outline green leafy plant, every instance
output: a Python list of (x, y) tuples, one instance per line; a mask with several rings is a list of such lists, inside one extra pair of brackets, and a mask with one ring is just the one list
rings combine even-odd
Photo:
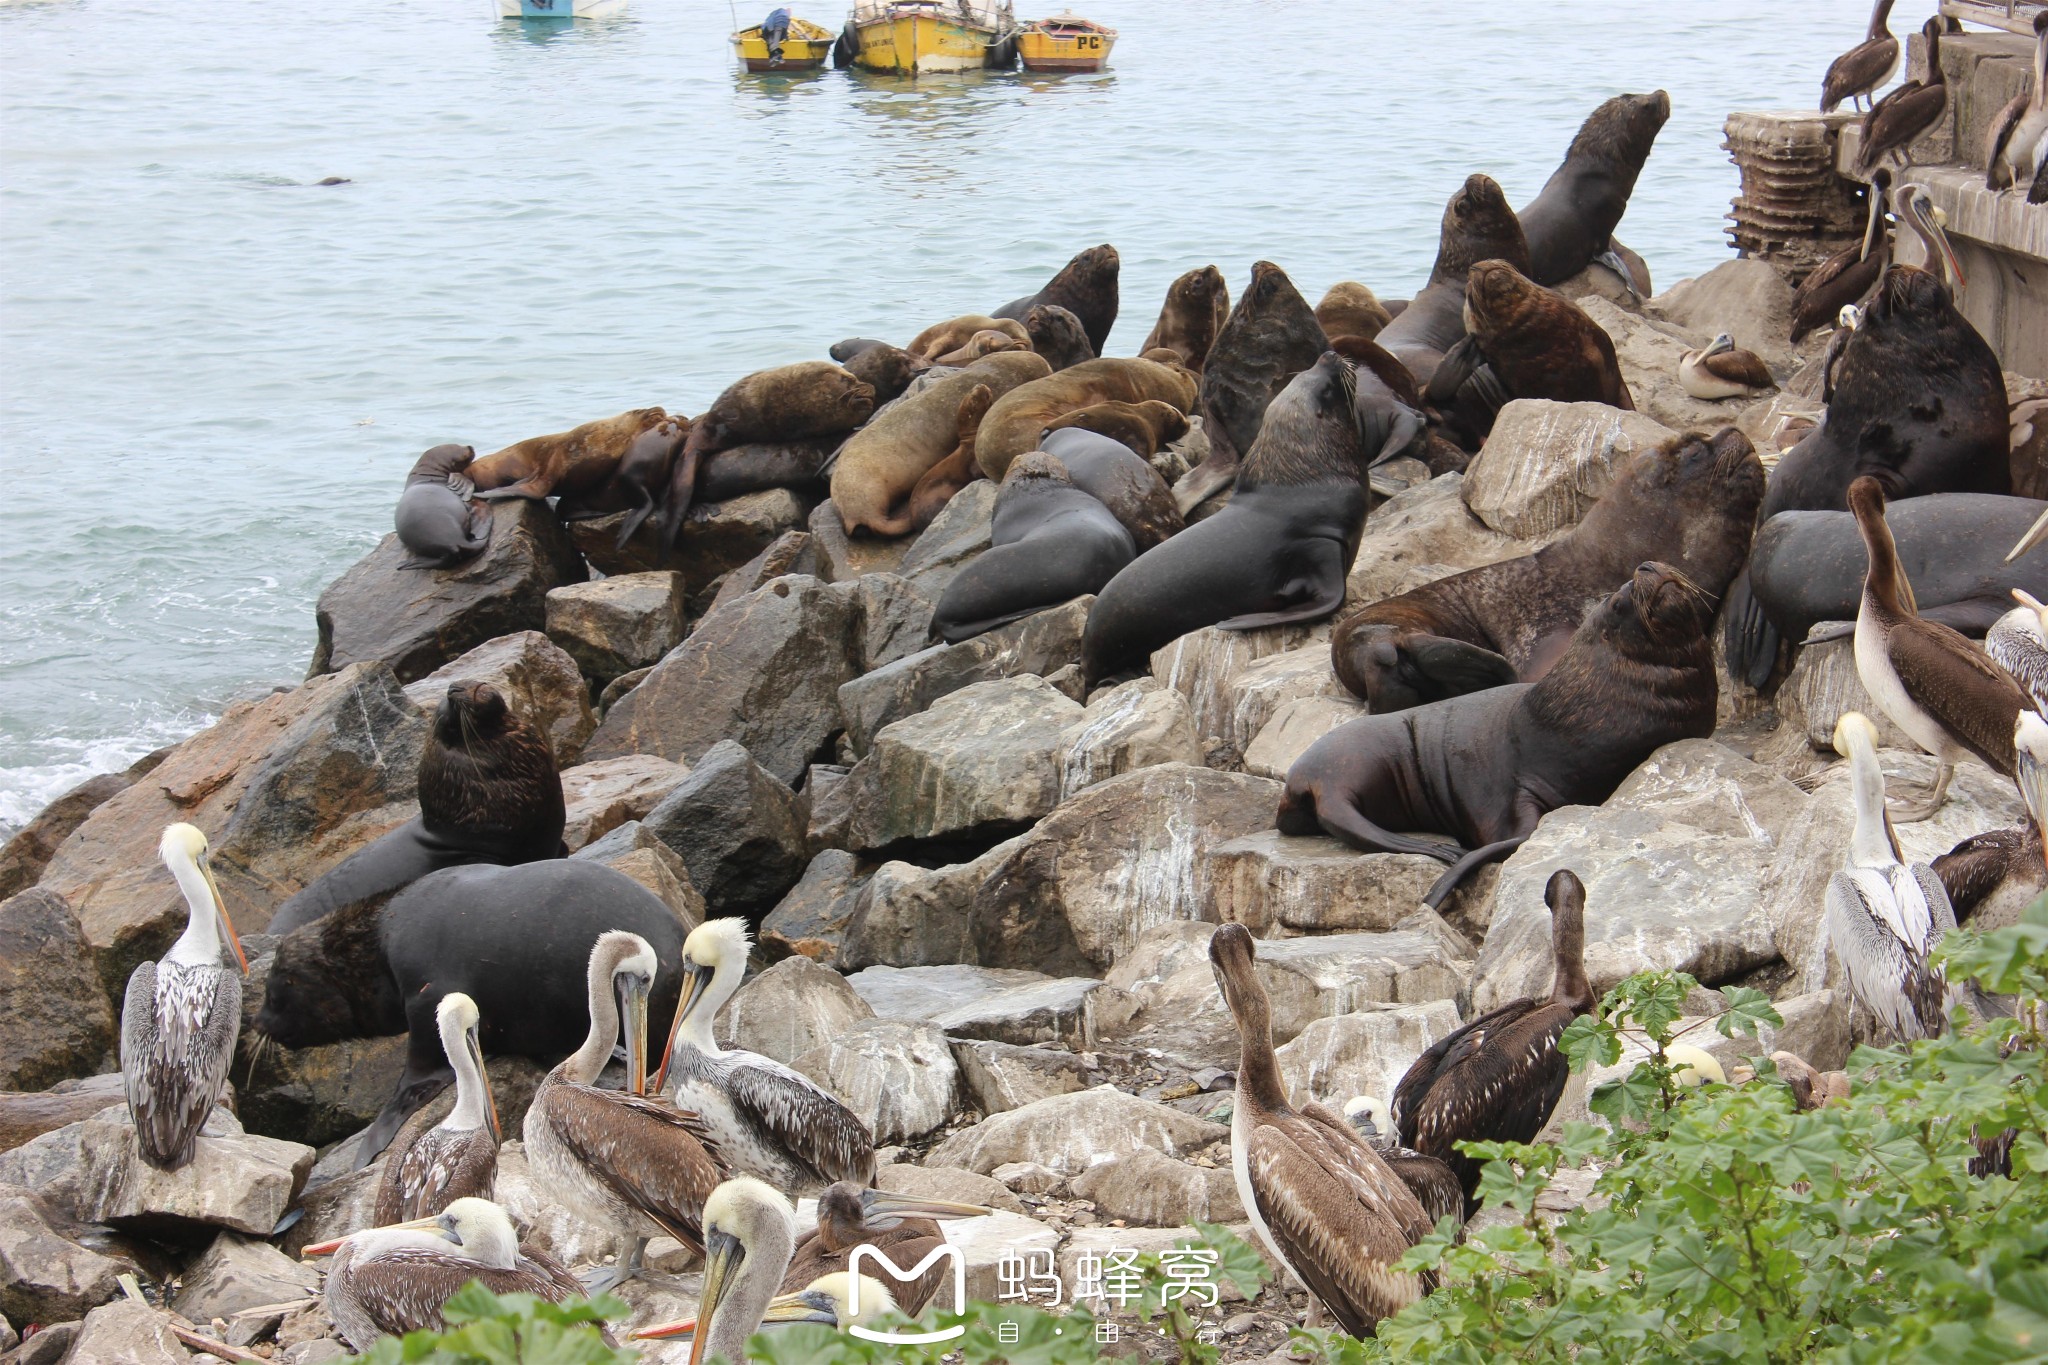
[(442, 1332), (420, 1331), (378, 1341), (363, 1359), (372, 1365), (629, 1365), (639, 1359), (637, 1352), (607, 1347), (598, 1328), (607, 1319), (623, 1319), (629, 1310), (622, 1301), (608, 1295), (556, 1304), (527, 1294), (495, 1295), (473, 1280), (447, 1301), (442, 1312), (449, 1327)]

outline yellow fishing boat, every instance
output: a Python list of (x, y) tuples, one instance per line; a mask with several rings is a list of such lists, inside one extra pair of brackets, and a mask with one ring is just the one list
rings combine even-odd
[(1023, 26), (1018, 35), (1019, 56), (1025, 70), (1043, 72), (1094, 72), (1104, 68), (1118, 35), (1115, 30), (1067, 11), (1049, 19), (1032, 21)]
[(863, 0), (853, 11), (848, 24), (858, 42), (854, 62), (866, 70), (904, 74), (921, 74), (1009, 67), (1015, 63), (1017, 25), (1009, 1), (991, 5), (982, 0)]
[(785, 30), (778, 34), (767, 33), (771, 25), (766, 23), (732, 33), (730, 41), (746, 70), (750, 72), (794, 72), (820, 69), (831, 55), (835, 35), (822, 27), (802, 19), (789, 17), (786, 11), (776, 11), (771, 20), (781, 16)]

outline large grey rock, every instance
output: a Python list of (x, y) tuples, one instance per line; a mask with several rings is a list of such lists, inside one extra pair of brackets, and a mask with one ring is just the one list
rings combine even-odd
[(684, 519), (674, 552), (666, 556), (661, 553), (659, 518), (649, 518), (621, 549), (616, 543), (628, 512), (570, 522), (569, 531), (576, 545), (592, 567), (605, 574), (616, 576), (654, 571), (674, 571), (682, 575), (685, 598), (695, 597), (721, 575), (742, 566), (784, 533), (803, 525), (809, 509), (804, 498), (789, 488), (770, 488), (721, 500), (694, 502)]
[[(1006, 1282), (1014, 1287), (1014, 1267), (1021, 1262), (1027, 1266), (1040, 1265), (1057, 1254), (1062, 1240), (1059, 1231), (1037, 1220), (1008, 1212), (999, 1212), (992, 1216), (954, 1221), (943, 1225), (947, 1242), (959, 1249), (965, 1266), (966, 1293), (970, 1300), (997, 1302)], [(932, 1304), (950, 1310), (950, 1288), (943, 1288)]]
[(1150, 1227), (1185, 1227), (1196, 1221), (1226, 1223), (1241, 1220), (1245, 1216), (1230, 1169), (1220, 1166), (1206, 1168), (1194, 1166), (1149, 1148), (1142, 1148), (1118, 1160), (1099, 1163), (1075, 1175), (1069, 1185), (1075, 1197), (1095, 1203), (1098, 1216)]
[(0, 899), (12, 897), (37, 883), (61, 843), (102, 804), (130, 788), (159, 764), (170, 751), (168, 746), (143, 756), (123, 771), (98, 774), (67, 790), (35, 815), (0, 846)]
[(1215, 846), (1209, 856), (1214, 909), (1222, 922), (1242, 923), (1259, 937), (1358, 931), (1381, 932), (1394, 929), (1415, 911), (1444, 868), (1442, 863), (1420, 855), (1366, 854), (1329, 837), (1289, 837), (1269, 829)]
[(682, 640), (686, 630), (683, 576), (670, 570), (627, 574), (555, 588), (546, 597), (546, 633), (574, 659), (585, 675), (600, 685), (633, 670), (655, 664)]
[(881, 864), (855, 894), (841, 952), (841, 965), (855, 971), (880, 964), (892, 967), (914, 967), (975, 961), (970, 907), (981, 881), (980, 862), (952, 865), (934, 870), (894, 861)]
[(668, 905), (687, 932), (711, 916), (705, 899), (695, 888), (684, 860), (641, 822), (631, 822), (572, 856), (601, 863), (638, 883)]
[(808, 531), (791, 530), (785, 532), (746, 563), (730, 571), (720, 584), (711, 604), (711, 610), (756, 590), (776, 578), (788, 575), (818, 576), (820, 563), (812, 537)]
[(64, 1365), (186, 1365), (192, 1358), (177, 1339), (165, 1317), (145, 1303), (122, 1299), (94, 1310), (85, 1317), (81, 1331), (64, 1360)]
[(120, 1074), (109, 1072), (79, 1080), (62, 1082), (52, 1091), (29, 1093), (0, 1091), (0, 1152), (11, 1150), (43, 1133), (92, 1117), (109, 1105), (123, 1102), (125, 1090)]
[(1577, 524), (1611, 482), (1614, 468), (1637, 451), (1654, 447), (1675, 434), (1646, 416), (1594, 403), (1561, 403), (1544, 400), (1514, 400), (1502, 409), (1484, 447), (1465, 472), (1461, 494), (1472, 513), (1494, 530), (1515, 537), (1532, 538)]
[(908, 537), (881, 539), (863, 535), (854, 537), (848, 535), (834, 503), (828, 498), (813, 509), (807, 523), (820, 564), (819, 576), (833, 583), (850, 582), (867, 575), (894, 573), (911, 545)]
[(1095, 1039), (1087, 999), (1102, 983), (1094, 978), (1056, 978), (1009, 987), (975, 999), (961, 1001), (929, 1018), (954, 1038), (988, 1040), (1019, 1045), (1058, 1042), (1078, 1050), (1093, 1046)]
[(1057, 759), (1060, 777), (1060, 800), (1070, 797), (1088, 787), (1134, 769), (1168, 763), (1200, 765), (1204, 755), (1191, 710), (1180, 693), (1146, 676), (1095, 693), (1083, 711), (1062, 732)]
[(564, 841), (573, 853), (630, 821), (643, 820), (657, 804), (688, 776), (689, 768), (653, 754), (630, 754), (569, 767), (560, 773), (566, 807)]
[(513, 712), (549, 736), (559, 768), (575, 764), (597, 723), (590, 705), (588, 687), (574, 659), (540, 631), (513, 632), (480, 645), (407, 687), (406, 695), (427, 714), (432, 715), (453, 683), (489, 682), (504, 694)]
[(1710, 432), (1735, 423), (1739, 414), (1756, 400), (1746, 398), (1710, 401), (1696, 399), (1686, 392), (1677, 375), (1683, 354), (1711, 342), (1713, 333), (1697, 336), (1676, 325), (1627, 311), (1601, 298), (1582, 300), (1579, 306), (1613, 341), (1619, 366), (1638, 413), (1676, 431), (1702, 430)]
[(1080, 1056), (1072, 1052), (977, 1039), (966, 1039), (953, 1042), (953, 1054), (960, 1068), (965, 1096), (972, 1107), (985, 1115), (1002, 1112), (1054, 1095), (1072, 1093), (1090, 1087), (1092, 1073)]
[(757, 942), (762, 951), (772, 957), (800, 954), (826, 964), (837, 962), (855, 911), (858, 895), (870, 876), (851, 853), (827, 847), (814, 856), (797, 885), (763, 918)]
[(1298, 701), (1317, 699), (1348, 702), (1353, 700), (1334, 675), (1328, 638), (1320, 638), (1298, 648), (1260, 658), (1244, 666), (1222, 684), (1227, 703), (1216, 718), (1216, 733), (1229, 751), (1242, 755), (1283, 707)]
[(794, 794), (736, 743), (726, 740), (701, 755), (688, 775), (641, 822), (682, 857), (692, 882), (717, 914), (757, 914), (775, 904), (800, 878), (806, 863), (804, 834)]
[(119, 1294), (118, 1276), (138, 1269), (132, 1262), (83, 1245), (90, 1232), (26, 1187), (0, 1184), (0, 1314), (14, 1322), (46, 1324), (74, 1320)]
[(1050, 1097), (991, 1117), (942, 1141), (930, 1154), (931, 1161), (988, 1174), (998, 1166), (1014, 1162), (1036, 1162), (1068, 1176), (1147, 1148), (1172, 1156), (1204, 1147), (1227, 1136), (1228, 1130), (1159, 1103), (1134, 1097), (1106, 1084), (1081, 1092)]
[(930, 625), (935, 607), (934, 600), (908, 581), (892, 573), (870, 573), (854, 580), (845, 587), (859, 612), (859, 655), (862, 673), (870, 672), (925, 649), (930, 641)]
[(316, 1267), (286, 1256), (271, 1243), (223, 1232), (196, 1261), (186, 1269), (171, 1307), (189, 1320), (201, 1324), (259, 1306), (287, 1302), (318, 1293), (321, 1279)]
[(1786, 339), (1790, 334), (1794, 292), (1785, 274), (1766, 260), (1750, 258), (1728, 259), (1695, 279), (1683, 280), (1646, 302), (1645, 313), (1675, 324), (1693, 334), (1708, 338), (1727, 331), (1739, 346), (1757, 354), (1780, 373), (1793, 363), (1795, 351)]
[(7, 1021), (0, 1033), (0, 1090), (21, 1091), (43, 1090), (62, 1079), (93, 1074), (115, 1046), (115, 1017), (95, 967), (89, 945), (67, 901), (50, 890), (32, 889), (0, 903), (0, 1019)]
[(1464, 500), (1464, 474), (1453, 471), (1395, 495), (1369, 513), (1366, 533), (1346, 582), (1346, 603), (1340, 615), (1463, 570), (1531, 553), (1544, 541), (1503, 534), (1475, 516)]
[(988, 480), (976, 480), (956, 493), (912, 544), (895, 571), (935, 603), (961, 569), (990, 545), (997, 484)]
[(1181, 636), (1152, 655), (1149, 673), (1166, 686), (1179, 691), (1189, 704), (1197, 733), (1206, 745), (1218, 741), (1223, 761), (1217, 766), (1235, 766), (1257, 729), (1233, 722), (1237, 695), (1232, 685), (1241, 673), (1259, 661), (1283, 653), (1321, 650), (1326, 662), (1330, 625), (1327, 621), (1308, 625), (1285, 625), (1256, 630), (1227, 631), (1212, 626)]
[(840, 973), (800, 955), (780, 961), (745, 983), (722, 1012), (717, 1032), (722, 1041), (788, 1063), (824, 1045), (853, 1026), (876, 1014)]
[(958, 1099), (959, 1073), (944, 1032), (933, 1025), (886, 1019), (868, 1019), (849, 1026), (820, 1047), (796, 1059), (791, 1065), (836, 1095), (869, 1126), (878, 1145), (916, 1140), (944, 1124), (953, 1114)]
[(1057, 980), (1043, 973), (1021, 969), (991, 968), (965, 965), (870, 966), (849, 975), (845, 981), (879, 1017), (927, 1022), (952, 1009), (972, 1006), (1018, 988), (1039, 986)]
[(1321, 737), (1351, 720), (1368, 713), (1367, 705), (1346, 693), (1340, 696), (1321, 694), (1289, 700), (1278, 706), (1243, 752), (1243, 770), (1254, 775), (1283, 780), (1295, 761)]
[(1372, 1095), (1391, 1103), (1395, 1086), (1418, 1055), (1462, 1025), (1454, 1002), (1447, 999), (1424, 1003), (1373, 1008), (1311, 1020), (1296, 1037), (1276, 1050), (1285, 1086), (1296, 1105), (1313, 1099), (1336, 1109), (1353, 1096)]
[(507, 633), (545, 629), (547, 593), (555, 587), (587, 578), (584, 562), (545, 502), (506, 500), (493, 506), (490, 544), (480, 555), (448, 570), (408, 570), (400, 566), (410, 556), (393, 533), (322, 592), (315, 612), (318, 636), (308, 677), (333, 672), (357, 662), (382, 661), (404, 682), (414, 681), (480, 644)]

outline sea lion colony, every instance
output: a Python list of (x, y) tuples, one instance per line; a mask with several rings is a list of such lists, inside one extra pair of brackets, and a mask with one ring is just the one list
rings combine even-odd
[[(1931, 923), (1995, 923), (2046, 883), (2035, 738), (2047, 575), (2034, 424), (1939, 274), (1900, 263), (1867, 273), (1860, 323), (1827, 348), (1775, 344), (1795, 309), (1790, 285), (1700, 281), (1652, 299), (1644, 264), (1612, 237), (1670, 106), (1662, 91), (1600, 105), (1537, 200), (1518, 215), (1484, 173), (1451, 195), (1431, 276), (1407, 301), (1347, 281), (1312, 309), (1278, 265), (1260, 261), (1234, 307), (1214, 265), (1174, 279), (1139, 357), (1102, 356), (1120, 301), (1116, 250), (1090, 247), (1032, 296), (738, 379), (695, 418), (648, 406), (477, 456), (436, 445), (408, 475), (394, 538), (323, 596), (315, 678), (44, 814), (0, 858), (9, 886), (75, 915), (88, 994), (128, 981), (118, 1049), (138, 1159), (193, 1181), (246, 1139), (216, 1110), (242, 1036), (241, 1123), (332, 1148), (307, 1181), (303, 1159), (248, 1232), (302, 1209), (286, 1247), (337, 1254), (327, 1301), (285, 1319), (297, 1335), (368, 1339), (426, 1321), (470, 1273), (556, 1298), (582, 1284), (619, 1285), (642, 1328), (680, 1315), (671, 1273), (748, 1237), (815, 1271), (868, 1235), (938, 1246), (938, 1223), (1006, 1209), (1051, 1248), (1096, 1222), (1242, 1221), (1320, 1306), (1358, 1334), (1429, 1288), (1385, 1268), (1439, 1217), (1473, 1214), (1477, 1173), (1459, 1138), (1533, 1138), (1565, 1090), (1557, 1036), (1618, 978), (1651, 965), (1770, 985), (1789, 1021), (1778, 1043), (1839, 1067), (1851, 1038), (1885, 1041), (1942, 1026), (1928, 943), (1872, 931), (1903, 896)], [(1714, 876), (1645, 900), (1626, 872), (1646, 821), (1697, 843)], [(13, 1145), (53, 1144), (120, 1094), (0, 1096)], [(1828, 365), (1833, 396), (1788, 454), (1765, 360), (1686, 333), (1763, 347), (1798, 394)], [(1368, 1000), (1393, 1028), (1361, 1054), (1311, 1042), (1305, 1024)], [(1914, 826), (1887, 814), (1879, 757), (1933, 779)], [(1272, 1348), (1296, 1310), (1273, 1288), (1236, 1354)], [(1645, 371), (1617, 341), (1655, 323), (1674, 353), (1669, 373)], [(825, 1191), (815, 1243), (791, 1244), (783, 1197)], [(1175, 1174), (1127, 1181), (1098, 1156), (1141, 1150)], [(824, 1279), (782, 1285), (814, 1320), (837, 1321)], [(1739, 793), (1740, 821), (1686, 805), (1701, 783)], [(1791, 824), (1838, 831), (1795, 858), (1782, 856)], [(96, 1070), (90, 1046), (22, 1088)], [(172, 1194), (150, 1228), (209, 1221)], [(413, 1219), (363, 1236), (375, 1206)], [(623, 1041), (623, 1090), (597, 1084)]]

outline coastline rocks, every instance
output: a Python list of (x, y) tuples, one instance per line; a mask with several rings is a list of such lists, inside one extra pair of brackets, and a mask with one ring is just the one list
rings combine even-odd
[(787, 1064), (821, 1047), (859, 1023), (876, 1016), (873, 1009), (839, 973), (804, 956), (793, 956), (773, 965), (741, 986), (717, 1021), (717, 1034), (722, 1044), (742, 1047)]
[(1678, 366), (1686, 352), (1703, 347), (1713, 339), (1714, 331), (1696, 337), (1675, 325), (1625, 310), (1602, 298), (1590, 298), (1579, 304), (1589, 318), (1609, 336), (1615, 347), (1618, 365), (1639, 413), (1677, 432), (1700, 430), (1712, 432), (1732, 423), (1757, 400), (1742, 397), (1714, 402), (1695, 398), (1685, 390), (1678, 376)]
[(1075, 1050), (1091, 1047), (1095, 1041), (1088, 999), (1103, 984), (1095, 978), (1049, 978), (1039, 981), (1023, 983), (954, 1005), (929, 1017), (929, 1021), (957, 1040), (978, 1040), (1024, 1047), (1057, 1042)]
[(1283, 780), (1295, 761), (1322, 736), (1353, 719), (1369, 713), (1365, 704), (1346, 693), (1342, 696), (1314, 695), (1281, 703), (1244, 751), (1242, 769), (1254, 775)]
[(953, 578), (973, 559), (992, 544), (992, 527), (998, 484), (979, 478), (957, 492), (913, 542), (894, 572), (935, 603)]
[(1229, 1167), (1195, 1167), (1146, 1146), (1117, 1161), (1101, 1162), (1074, 1176), (1069, 1185), (1074, 1197), (1094, 1203), (1099, 1217), (1121, 1219), (1145, 1227), (1185, 1227), (1196, 1221), (1227, 1224), (1246, 1217)]
[(1212, 903), (1221, 923), (1241, 923), (1259, 938), (1362, 931), (1381, 932), (1393, 930), (1414, 913), (1444, 865), (1422, 855), (1364, 854), (1330, 837), (1289, 837), (1268, 829), (1212, 847), (1209, 856)]
[(694, 502), (685, 516), (673, 555), (661, 556), (659, 518), (649, 517), (621, 550), (616, 543), (628, 512), (568, 522), (568, 535), (592, 567), (609, 576), (665, 571), (681, 573), (686, 597), (693, 597), (721, 575), (745, 564), (783, 533), (804, 526), (810, 504), (789, 488), (770, 488), (719, 501)]
[(908, 966), (874, 965), (848, 975), (846, 982), (879, 1017), (925, 1022), (955, 1008), (971, 1008), (981, 1001), (1019, 987), (1029, 987), (1055, 980), (1043, 973), (1029, 970), (981, 967), (965, 964)]
[(700, 925), (709, 915), (705, 900), (692, 883), (687, 866), (674, 850), (649, 831), (637, 820), (572, 856), (596, 861), (632, 879), (667, 905), (687, 931)]
[(799, 881), (762, 921), (756, 945), (768, 957), (800, 955), (829, 965), (837, 961), (856, 907), (857, 896), (871, 874), (863, 870), (855, 856), (841, 849), (821, 849), (808, 865)]
[(858, 608), (857, 651), (862, 673), (870, 672), (927, 648), (935, 602), (906, 580), (894, 574), (873, 573), (854, 580), (847, 588)]
[(569, 767), (560, 772), (566, 807), (564, 842), (573, 853), (627, 823), (642, 819), (688, 776), (689, 768), (652, 754), (629, 754)]
[(853, 1113), (868, 1125), (878, 1146), (919, 1139), (945, 1123), (955, 1111), (959, 1082), (958, 1069), (943, 1031), (933, 1025), (880, 1018), (861, 1021), (838, 1032), (830, 1041), (794, 1060), (793, 1067), (839, 1097)]
[(38, 1091), (64, 1079), (94, 1074), (116, 1049), (115, 1015), (91, 957), (90, 948), (69, 905), (56, 893), (39, 887), (0, 902), (0, 1019), (7, 1021), (0, 1033), (0, 1091)]
[(45, 1133), (94, 1116), (110, 1105), (125, 1102), (124, 1082), (119, 1074), (111, 1072), (78, 1080), (60, 1082), (50, 1090), (31, 1093), (0, 1091), (0, 1152), (7, 1152)]
[(599, 687), (630, 671), (655, 664), (683, 638), (686, 630), (683, 576), (671, 570), (628, 574), (555, 588), (545, 598), (546, 634), (576, 662), (583, 674)]
[(318, 637), (308, 679), (363, 661), (388, 663), (401, 682), (412, 682), (483, 642), (512, 632), (545, 628), (545, 597), (549, 589), (587, 577), (583, 561), (546, 503), (520, 499), (494, 505), (489, 546), (477, 556), (447, 570), (409, 570), (399, 567), (409, 556), (394, 532), (322, 592), (316, 610)]
[(1276, 1049), (1284, 1085), (1298, 1103), (1312, 1098), (1340, 1111), (1344, 1102), (1357, 1095), (1372, 1095), (1391, 1103), (1394, 1089), (1416, 1057), (1463, 1024), (1453, 1001), (1442, 999), (1425, 1003), (1377, 1007), (1311, 1020), (1294, 1039)]
[(757, 914), (773, 906), (799, 879), (807, 865), (805, 834), (794, 793), (736, 743), (726, 739), (703, 753), (686, 777), (645, 817), (642, 826), (680, 855), (693, 885), (718, 914)]
[(820, 564), (810, 532), (792, 529), (783, 533), (746, 563), (724, 575), (708, 609), (712, 610), (760, 588), (776, 578), (791, 575), (817, 576)]
[(1485, 445), (1465, 471), (1461, 493), (1475, 517), (1502, 534), (1527, 539), (1566, 529), (1580, 521), (1609, 485), (1614, 467), (1639, 450), (1652, 448), (1675, 434), (1649, 417), (1591, 402), (1565, 403), (1542, 400), (1514, 400), (1502, 408)]
[(840, 953), (840, 965), (851, 972), (874, 966), (910, 967), (964, 963), (976, 960), (968, 911), (981, 877), (976, 863), (956, 864), (931, 871), (906, 862), (890, 861), (878, 866), (856, 893)]
[(26, 1187), (0, 1184), (0, 1315), (15, 1322), (48, 1324), (75, 1320), (119, 1294), (118, 1276), (138, 1269), (127, 1259), (107, 1256), (83, 1244), (90, 1233)]
[(1090, 1086), (1091, 1070), (1076, 1053), (977, 1039), (953, 1041), (952, 1051), (960, 1070), (966, 1100), (983, 1115), (1005, 1112), (1051, 1096), (1077, 1092)]
[(1151, 655), (1150, 676), (1181, 693), (1188, 703), (1196, 731), (1206, 746), (1220, 742), (1221, 766), (1235, 766), (1257, 729), (1240, 734), (1243, 727), (1232, 723), (1237, 698), (1233, 683), (1252, 665), (1271, 656), (1293, 652), (1307, 656), (1320, 651), (1324, 671), (1328, 672), (1329, 621), (1306, 625), (1289, 625), (1242, 631), (1205, 627), (1180, 637)]
[(187, 1365), (191, 1358), (161, 1315), (145, 1303), (122, 1299), (95, 1309), (85, 1317), (76, 1338), (63, 1359), (64, 1365)]
[(246, 1309), (308, 1297), (319, 1293), (321, 1278), (317, 1269), (283, 1254), (269, 1242), (223, 1232), (185, 1271), (170, 1308), (194, 1323), (204, 1324), (215, 1318), (227, 1318)]
[(1754, 258), (1739, 258), (1726, 261), (1696, 278), (1683, 280), (1646, 302), (1643, 312), (1706, 338), (1727, 331), (1739, 346), (1758, 354), (1772, 369), (1782, 372), (1794, 363), (1795, 350), (1784, 338), (1790, 336), (1794, 293), (1785, 275), (1769, 262)]
[(1253, 660), (1227, 679), (1220, 692), (1226, 703), (1213, 729), (1203, 731), (1222, 740), (1225, 752), (1242, 755), (1284, 705), (1317, 698), (1339, 701), (1353, 700), (1334, 674), (1330, 647), (1326, 636), (1300, 647)]
[(1081, 1092), (1050, 1097), (994, 1116), (939, 1143), (928, 1156), (934, 1164), (960, 1166), (980, 1174), (990, 1174), (999, 1166), (1015, 1163), (1037, 1163), (1072, 1178), (1095, 1165), (1148, 1149), (1172, 1157), (1207, 1146), (1228, 1136), (1228, 1129), (1155, 1102), (1132, 1096), (1105, 1084)]
[(1347, 579), (1345, 606), (1338, 612), (1338, 620), (1348, 612), (1458, 572), (1534, 552), (1544, 539), (1523, 539), (1498, 532), (1474, 515), (1464, 500), (1465, 473), (1453, 471), (1397, 493), (1368, 514), (1366, 533)]
[(1863, 686), (1855, 664), (1853, 637), (1844, 637), (1801, 647), (1774, 699), (1786, 735), (1803, 735), (1810, 750), (1833, 757), (1833, 730), (1842, 714), (1855, 709), (1870, 718), (1877, 730), (1879, 747), (1913, 751), (1917, 747), (1890, 719)]
[(1200, 766), (1204, 757), (1191, 712), (1179, 692), (1147, 677), (1097, 691), (1077, 718), (1063, 729), (1056, 756), (1062, 801), (1095, 784), (1136, 769), (1170, 763)]
[(575, 764), (597, 723), (590, 705), (589, 690), (574, 659), (540, 631), (520, 631), (489, 641), (405, 688), (405, 695), (427, 715), (432, 717), (451, 686), (458, 683), (490, 683), (503, 694), (512, 712), (549, 737), (558, 769)]
[(869, 536), (853, 537), (848, 534), (835, 504), (828, 498), (812, 509), (807, 524), (820, 565), (818, 576), (829, 582), (841, 583), (854, 581), (866, 575), (896, 572), (911, 543), (908, 537), (880, 539)]
[(75, 786), (47, 805), (0, 847), (0, 899), (8, 898), (36, 884), (61, 843), (101, 805), (124, 791), (155, 768), (169, 751), (169, 747), (149, 753), (121, 772), (99, 774)]
[(1024, 1206), (1009, 1189), (993, 1178), (955, 1167), (892, 1163), (880, 1166), (876, 1175), (876, 1187), (894, 1193), (978, 1204), (1015, 1214), (1024, 1213)]

